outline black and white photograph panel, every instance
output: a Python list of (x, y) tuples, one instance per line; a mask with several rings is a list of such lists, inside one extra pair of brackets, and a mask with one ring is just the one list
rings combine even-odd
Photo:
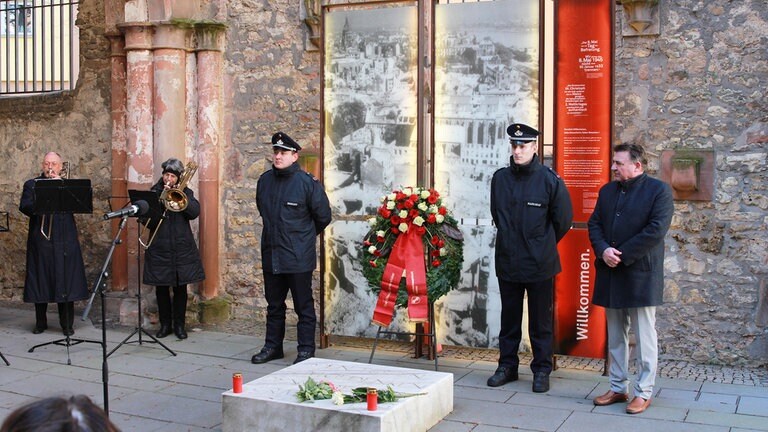
[(483, 2), (440, 4), (436, 6), (435, 73), (435, 188), (452, 199), (454, 216), (458, 219), (471, 218), (488, 218), (490, 179), (497, 169), (508, 165), (511, 154), (506, 128), (511, 123), (519, 122), (534, 125), (538, 125), (539, 87), (539, 0), (498, 0)]
[[(371, 290), (368, 282), (362, 272), (362, 239), (370, 228), (367, 221), (352, 221), (336, 220), (326, 229), (325, 242), (325, 329), (328, 334), (344, 336), (367, 337), (375, 338), (378, 327), (371, 324), (374, 309), (376, 305), (377, 297)], [(388, 329), (392, 331), (413, 331), (413, 325), (408, 322), (406, 310), (396, 309), (394, 318)]]
[(334, 213), (342, 215), (362, 215), (374, 213), (380, 197), (395, 188), (416, 186), (417, 52), (417, 8), (412, 6), (350, 10), (331, 9), (325, 16), (325, 68), (324, 119), (325, 125), (324, 148), (324, 182)]

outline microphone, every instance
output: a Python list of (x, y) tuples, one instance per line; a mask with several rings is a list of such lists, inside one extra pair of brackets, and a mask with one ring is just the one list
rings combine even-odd
[(114, 218), (118, 218), (136, 216), (141, 216), (147, 213), (149, 209), (149, 205), (146, 201), (142, 200), (137, 200), (133, 205), (127, 206), (119, 210), (113, 211), (103, 215), (103, 219), (108, 220)]

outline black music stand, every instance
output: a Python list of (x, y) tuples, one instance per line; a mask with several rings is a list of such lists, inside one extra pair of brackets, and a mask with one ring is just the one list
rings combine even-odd
[[(137, 282), (138, 322), (132, 333), (130, 334), (106, 355), (109, 356), (126, 343), (137, 343), (143, 345), (142, 335), (145, 335), (152, 340), (147, 343), (157, 343), (174, 356), (178, 355), (143, 328), (141, 283), (141, 245), (138, 241), (137, 248), (137, 262), (138, 282)], [(154, 191), (128, 190), (131, 203), (143, 200), (149, 204), (149, 209), (147, 213), (141, 217), (137, 218), (137, 224), (143, 224), (152, 232), (163, 217), (158, 194)], [(129, 341), (134, 335), (138, 335), (138, 340)]]
[[(36, 179), (34, 188), (35, 198), (34, 214), (39, 215), (45, 215), (52, 217), (56, 214), (93, 213), (92, 196), (92, 191), (90, 179)], [(65, 338), (33, 346), (27, 351), (31, 352), (40, 347), (50, 345), (66, 346), (67, 352), (67, 364), (71, 366), (71, 361), (69, 347), (85, 342), (99, 344), (103, 342), (76, 338), (72, 338), (67, 334)], [(64, 321), (69, 323), (68, 308), (64, 307)], [(65, 303), (69, 301), (67, 296)]]
[[(9, 213), (7, 212), (0, 212), (0, 232), (8, 232), (9, 230)], [(7, 366), (11, 366), (10, 365), (9, 361), (5, 358), (1, 351), (0, 354), (0, 358), (5, 362)]]

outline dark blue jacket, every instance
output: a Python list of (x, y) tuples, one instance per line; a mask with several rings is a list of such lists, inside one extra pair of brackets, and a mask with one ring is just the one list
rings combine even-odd
[[(596, 279), (593, 300), (594, 304), (610, 308), (626, 308), (655, 306), (663, 303), (664, 238), (669, 228), (674, 211), (673, 197), (670, 186), (645, 174), (623, 182), (613, 181), (603, 186), (600, 190), (596, 207), (588, 222), (589, 236), (596, 257)], [(621, 251), (621, 263), (615, 268), (608, 267), (602, 259), (602, 254), (609, 246)]]
[(519, 283), (528, 282), (538, 282), (551, 278), (562, 270), (557, 249), (557, 244), (571, 227), (573, 212), (569, 194), (562, 179), (553, 171), (539, 162), (537, 155), (529, 164), (522, 166), (516, 165), (511, 157), (511, 166), (495, 171), (491, 184), (491, 214), (497, 229), (495, 253), (495, 266), (497, 277), (502, 280)]
[(310, 174), (301, 170), (298, 164), (294, 163), (290, 167), (280, 170), (274, 168), (264, 173), (258, 181), (256, 199), (258, 209), (263, 220), (261, 243), (262, 262), (264, 271), (275, 274), (289, 274), (313, 271), (316, 267), (316, 236), (320, 234), (331, 221), (331, 211), (328, 198), (319, 181)]

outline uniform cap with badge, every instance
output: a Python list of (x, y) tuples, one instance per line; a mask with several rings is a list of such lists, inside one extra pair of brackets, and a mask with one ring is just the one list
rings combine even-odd
[(539, 131), (527, 125), (520, 123), (515, 123), (508, 126), (507, 133), (510, 137), (510, 144), (515, 145), (524, 145), (537, 139), (539, 134)]
[(289, 136), (282, 132), (278, 132), (273, 135), (271, 140), (273, 149), (281, 149), (290, 151), (297, 152), (301, 150), (301, 146)]

